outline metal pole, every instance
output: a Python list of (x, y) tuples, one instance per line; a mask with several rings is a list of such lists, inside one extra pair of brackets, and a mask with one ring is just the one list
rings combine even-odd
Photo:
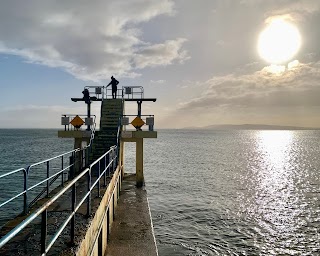
[[(75, 243), (75, 214), (74, 214), (71, 220), (71, 228), (70, 233), (71, 245), (74, 245)], [(73, 184), (72, 189), (72, 197), (71, 208), (72, 212), (74, 212), (76, 203), (76, 184)]]
[(110, 163), (110, 157), (111, 159), (110, 154), (110, 153), (109, 151), (108, 158), (108, 163), (109, 167), (108, 168), (108, 177), (110, 177), (110, 171), (111, 165), (109, 165)]
[(89, 162), (89, 148), (88, 146), (85, 150), (85, 167), (87, 167)]
[[(87, 115), (89, 119), (91, 115), (91, 102), (89, 98), (89, 102), (87, 104)], [(87, 129), (89, 132), (90, 128), (90, 124), (87, 125)]]
[(138, 107), (138, 117), (141, 117), (141, 107), (142, 101), (137, 101)]
[(106, 177), (107, 169), (106, 171), (107, 161), (106, 163), (107, 159), (105, 154), (104, 161), (104, 188), (106, 185)]
[[(61, 167), (62, 169), (61, 170), (65, 169), (64, 168), (64, 158), (62, 155), (61, 160)], [(61, 179), (62, 184), (61, 184), (63, 187), (64, 183), (64, 171), (62, 171), (61, 176), (62, 174)]]
[(98, 168), (98, 178), (97, 191), (98, 189), (97, 193), (98, 191), (98, 197), (100, 197), (100, 181), (101, 167), (101, 161), (99, 161), (98, 164), (99, 165)]
[(90, 168), (87, 174), (87, 190), (89, 193), (88, 197), (87, 198), (87, 217), (89, 217), (91, 213), (91, 190), (90, 192), (91, 186), (91, 170)]
[(41, 254), (44, 255), (45, 255), (46, 248), (47, 232), (47, 209), (45, 209), (42, 213), (41, 231)]
[[(49, 161), (47, 161), (47, 179), (49, 178)], [(49, 197), (49, 180), (47, 180), (47, 192), (47, 197)]]
[(30, 166), (25, 170), (24, 171), (24, 192), (25, 190), (24, 197), (24, 214), (27, 214), (28, 212), (28, 195), (27, 197), (28, 191), (27, 193), (28, 185), (28, 174), (30, 167)]

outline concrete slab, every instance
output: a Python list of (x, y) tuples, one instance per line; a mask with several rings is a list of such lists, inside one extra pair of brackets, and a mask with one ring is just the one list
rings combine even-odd
[(158, 253), (155, 241), (151, 217), (147, 197), (147, 193), (144, 187), (138, 189), (135, 185), (136, 181), (135, 173), (130, 175), (126, 175), (123, 180), (121, 193), (117, 208), (116, 207), (115, 218), (111, 230), (110, 239), (107, 246), (107, 255), (110, 256), (134, 256), (138, 255), (141, 256), (157, 256)]

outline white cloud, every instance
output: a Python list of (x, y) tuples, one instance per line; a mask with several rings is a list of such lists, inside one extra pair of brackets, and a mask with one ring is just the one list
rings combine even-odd
[(139, 52), (135, 55), (134, 60), (136, 67), (140, 69), (142, 68), (155, 66), (160, 65), (168, 65), (173, 63), (174, 61), (183, 62), (189, 58), (187, 53), (185, 50), (181, 50), (182, 46), (186, 39), (180, 38), (176, 40), (169, 40), (161, 44), (157, 44), (148, 46), (144, 46), (140, 48)]
[(155, 84), (162, 84), (166, 82), (166, 80), (150, 80), (150, 83)]
[(30, 62), (48, 66), (62, 68), (79, 79), (96, 81), (109, 78), (111, 74), (124, 77), (132, 77), (140, 75), (135, 71), (135, 67), (142, 68), (149, 66), (168, 65), (177, 60), (184, 60), (186, 56), (182, 49), (183, 39), (168, 40), (162, 44), (153, 45), (141, 40), (141, 32), (139, 28), (139, 23), (146, 22), (159, 15), (174, 15), (174, 4), (172, 0), (159, 1), (155, 0), (133, 0), (129, 1), (117, 0), (104, 1), (100, 0), (91, 1), (77, 0), (64, 2), (31, 0), (27, 2), (13, 0), (1, 3), (0, 14), (0, 53), (12, 54), (21, 56)]
[[(304, 64), (295, 61), (290, 64), (295, 66), (285, 70), (280, 69), (282, 74), (270, 72), (270, 67), (266, 67), (259, 71), (249, 74), (238, 75), (232, 74), (218, 77), (214, 77), (204, 83), (206, 89), (200, 96), (182, 104), (180, 109), (204, 108), (209, 106), (214, 107), (228, 105), (232, 107), (243, 106), (253, 106), (251, 107), (268, 106), (273, 107), (287, 105), (298, 106), (303, 103), (306, 106), (315, 105), (320, 107), (320, 86), (318, 82), (320, 78), (320, 62)], [(286, 98), (286, 95), (291, 97), (291, 99)]]
[(223, 123), (260, 123), (286, 125), (315, 126), (320, 126), (320, 122), (318, 116), (320, 109), (320, 86), (318, 81), (320, 80), (320, 62), (316, 62), (303, 64), (297, 61), (293, 61), (288, 68), (283, 67), (285, 71), (275, 74), (270, 72), (267, 67), (255, 72), (244, 74), (236, 74), (234, 73), (223, 76), (216, 76), (202, 83), (200, 92), (192, 98), (179, 103), (173, 111), (161, 120), (162, 124), (166, 124), (170, 123), (176, 127), (186, 127), (196, 123), (199, 126)]
[(267, 0), (269, 1), (261, 0), (241, 0), (240, 4), (247, 5), (261, 5), (268, 6), (267, 16), (271, 17), (274, 16), (281, 16), (285, 15), (287, 18), (296, 20), (305, 19), (305, 17), (320, 10), (320, 2), (317, 0), (302, 0), (298, 1), (286, 0)]

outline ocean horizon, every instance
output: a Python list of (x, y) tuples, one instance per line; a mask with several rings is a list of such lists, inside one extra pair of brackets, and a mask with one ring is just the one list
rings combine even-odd
[[(320, 151), (319, 145), (320, 131), (316, 130), (246, 130), (210, 130), (158, 129), (158, 139), (145, 140), (144, 155), (144, 173), (159, 255), (320, 255), (320, 211), (319, 207), (320, 195), (320, 162), (318, 158)], [(62, 139), (57, 137), (57, 129), (0, 129), (1, 149), (0, 173), (26, 166), (73, 149), (73, 139)], [(135, 173), (135, 143), (127, 143), (125, 149), (125, 171)], [(1, 184), (1, 194), (13, 189)]]

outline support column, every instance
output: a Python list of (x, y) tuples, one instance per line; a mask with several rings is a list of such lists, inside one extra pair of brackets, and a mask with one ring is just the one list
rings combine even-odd
[[(91, 116), (91, 102), (89, 98), (89, 102), (87, 104), (87, 117), (90, 118)], [(87, 130), (90, 131), (90, 125), (87, 125)]]
[(143, 165), (143, 138), (137, 138), (136, 141), (136, 183), (137, 187), (142, 187), (144, 184)]

